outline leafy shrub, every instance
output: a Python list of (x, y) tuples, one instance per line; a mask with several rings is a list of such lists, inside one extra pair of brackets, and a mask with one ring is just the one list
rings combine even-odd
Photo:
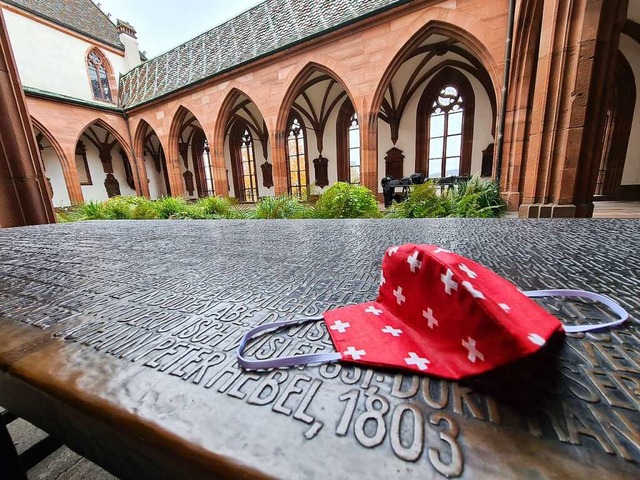
[(199, 210), (203, 218), (232, 218), (234, 213), (232, 203), (230, 199), (223, 197), (218, 196), (214, 197), (209, 197), (201, 199), (193, 206), (194, 210)]
[(137, 197), (125, 197), (117, 196), (108, 199), (102, 203), (102, 205), (107, 216), (111, 219), (130, 219), (136, 203), (136, 201), (132, 199)]
[(91, 200), (93, 201), (82, 203), (77, 205), (71, 214), (71, 217), (76, 220), (102, 220), (111, 219), (110, 214), (105, 207), (103, 203)]
[(449, 216), (469, 218), (473, 217), (488, 218), (501, 216), (506, 210), (506, 204), (500, 195), (498, 182), (494, 181), (484, 181), (476, 176), (467, 182), (459, 184), (448, 192), (446, 192), (451, 205), (451, 212)]
[(354, 185), (343, 182), (337, 182), (321, 195), (315, 206), (316, 211), (318, 218), (379, 218), (382, 216), (379, 209), (377, 200), (373, 192), (361, 185)]
[(387, 218), (425, 218), (448, 217), (463, 217), (467, 218), (476, 217), (488, 218), (501, 216), (506, 210), (506, 205), (499, 193), (499, 188), (496, 182), (482, 180), (476, 177), (470, 180), (451, 187), (439, 194), (435, 182), (430, 182), (413, 187), (406, 201), (399, 203), (395, 203), (384, 213)]
[(154, 202), (155, 207), (158, 212), (159, 218), (163, 219), (178, 218), (187, 213), (188, 207), (186, 200), (182, 197), (164, 197)]
[(392, 218), (428, 218), (445, 217), (449, 215), (450, 211), (450, 206), (444, 197), (438, 194), (435, 182), (427, 182), (423, 184), (415, 186), (411, 191), (408, 198), (403, 202), (399, 203), (395, 203), (385, 212), (385, 216)]
[(291, 219), (312, 218), (314, 215), (313, 208), (302, 204), (299, 200), (288, 195), (282, 195), (277, 197), (263, 197), (257, 202), (253, 216), (253, 218), (260, 219)]
[(156, 205), (153, 201), (148, 200), (144, 199), (147, 201), (138, 203), (133, 209), (131, 213), (131, 218), (138, 220), (147, 220), (156, 219), (160, 218), (160, 214)]

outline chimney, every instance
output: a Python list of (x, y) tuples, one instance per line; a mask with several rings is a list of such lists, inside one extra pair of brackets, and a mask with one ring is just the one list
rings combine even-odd
[(125, 61), (128, 71), (132, 69), (141, 63), (140, 54), (137, 40), (136, 31), (133, 26), (126, 22), (119, 19), (117, 19), (116, 27), (119, 34), (119, 38), (125, 48)]

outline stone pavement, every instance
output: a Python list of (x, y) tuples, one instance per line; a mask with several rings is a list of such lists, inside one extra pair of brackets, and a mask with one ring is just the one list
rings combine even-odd
[(594, 218), (631, 218), (640, 219), (640, 201), (631, 202), (615, 201), (601, 201), (597, 202), (594, 202)]

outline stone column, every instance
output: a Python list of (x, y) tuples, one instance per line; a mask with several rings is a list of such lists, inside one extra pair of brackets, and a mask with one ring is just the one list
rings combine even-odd
[(359, 122), (361, 145), (360, 155), (361, 157), (361, 184), (373, 191), (377, 198), (378, 195), (378, 122), (378, 112), (367, 112), (363, 115), (359, 115), (360, 122)]
[(134, 160), (134, 165), (137, 171), (137, 176), (134, 175), (134, 179), (139, 181), (136, 186), (136, 191), (138, 195), (141, 195), (149, 199), (150, 197), (149, 181), (146, 170), (146, 165), (144, 155), (140, 156), (136, 155), (134, 151), (132, 153)]
[(615, 56), (610, 53), (618, 47), (619, 33), (626, 14), (627, 0), (550, 0), (544, 2), (543, 7), (539, 50), (532, 104), (531, 123), (524, 175), (520, 211), (520, 217), (560, 217), (591, 216), (593, 208), (591, 201), (593, 190), (590, 186), (600, 153), (604, 114), (615, 66)]
[(276, 196), (289, 193), (289, 184), (287, 164), (286, 151), (287, 132), (283, 131), (278, 131), (270, 136), (272, 161), (273, 165), (273, 177), (275, 193)]
[(0, 227), (6, 227), (50, 223), (55, 223), (54, 211), (48, 192), (44, 170), (27, 109), (24, 94), (11, 48), (2, 11), (0, 8), (0, 119), (0, 136), (1, 140), (0, 145)]
[(160, 141), (164, 148), (165, 143), (169, 145), (169, 148), (164, 150), (165, 152), (165, 163), (169, 185), (169, 195), (179, 197), (185, 195), (185, 187), (180, 166), (180, 157), (177, 145), (177, 138), (172, 146), (171, 139), (165, 142), (160, 137)]
[(510, 211), (517, 211), (520, 205), (521, 197), (520, 187), (523, 173), (526, 168), (527, 151), (530, 129), (531, 116), (533, 108), (530, 102), (536, 79), (535, 71), (539, 48), (542, 17), (543, 0), (524, 0), (518, 3), (514, 29), (512, 63), (505, 121), (504, 144), (502, 170), (500, 174), (502, 195), (506, 202)]
[(68, 162), (63, 162), (62, 169), (67, 190), (71, 204), (76, 204), (83, 203), (84, 199), (75, 160), (75, 146), (72, 150), (65, 152)]
[(216, 132), (214, 136), (213, 148), (211, 148), (211, 163), (215, 194), (220, 196), (229, 197), (229, 187), (227, 179), (226, 164), (224, 154), (225, 132), (224, 130), (220, 131), (215, 127), (208, 130)]

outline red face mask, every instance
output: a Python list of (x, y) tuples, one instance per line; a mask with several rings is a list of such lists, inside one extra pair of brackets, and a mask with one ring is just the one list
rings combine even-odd
[[(576, 290), (558, 290), (522, 292), (514, 285), (480, 264), (436, 246), (409, 244), (390, 248), (384, 254), (379, 294), (376, 301), (326, 311), (323, 317), (338, 353), (306, 355), (262, 361), (246, 360), (241, 353), (247, 341), (258, 333), (315, 319), (304, 319), (259, 326), (247, 333), (238, 348), (238, 364), (249, 369), (261, 369), (340, 360), (364, 365), (397, 368), (454, 380), (483, 373), (535, 353), (558, 331), (576, 332), (614, 326), (625, 321), (628, 315), (615, 301), (601, 295)], [(601, 301), (619, 316), (618, 320), (607, 324), (567, 327), (530, 298), (543, 296), (584, 297)]]

